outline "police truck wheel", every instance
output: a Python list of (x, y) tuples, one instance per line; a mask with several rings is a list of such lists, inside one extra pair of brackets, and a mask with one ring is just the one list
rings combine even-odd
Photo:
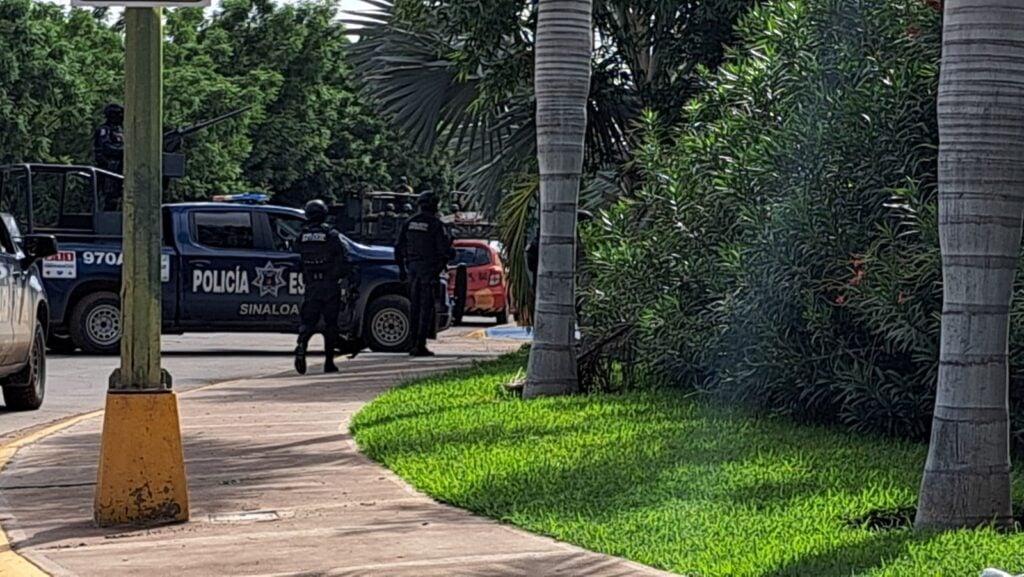
[(23, 370), (8, 379), (8, 386), (3, 387), (3, 395), (6, 408), (12, 411), (27, 411), (39, 409), (43, 402), (45, 392), (46, 370), (46, 341), (44, 331), (41, 325), (37, 324), (31, 348), (29, 361)]
[(98, 292), (86, 296), (75, 306), (70, 323), (70, 331), (75, 344), (88, 354), (115, 354), (119, 352), (122, 329), (121, 321), (120, 298), (113, 292)]
[(407, 298), (397, 295), (389, 295), (374, 300), (368, 308), (365, 318), (365, 328), (364, 332), (368, 346), (372, 351), (393, 353), (400, 352), (407, 352), (412, 347), (412, 330), (410, 314), (410, 303)]

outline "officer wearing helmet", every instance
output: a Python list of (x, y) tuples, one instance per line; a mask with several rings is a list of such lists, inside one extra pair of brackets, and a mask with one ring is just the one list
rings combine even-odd
[(452, 255), (452, 244), (447, 230), (438, 215), (439, 197), (428, 190), (418, 197), (419, 211), (402, 225), (395, 249), (395, 254), (402, 281), (408, 283), (411, 303), (411, 319), (413, 338), (412, 356), (434, 356), (426, 347), (427, 339), (436, 337), (435, 300), (440, 290), (439, 276), (445, 270)]
[(324, 340), (326, 356), (324, 373), (334, 373), (339, 370), (334, 361), (334, 353), (337, 347), (338, 335), (337, 323), (341, 296), (340, 281), (346, 276), (347, 260), (347, 248), (339, 232), (326, 223), (328, 212), (326, 204), (320, 200), (312, 200), (305, 205), (307, 223), (302, 228), (295, 247), (300, 256), (305, 289), (304, 298), (300, 311), (301, 324), (295, 356), (295, 369), (300, 374), (306, 374), (306, 354), (309, 341), (315, 332), (320, 321), (324, 322)]
[(123, 172), (124, 137), (123, 130), (124, 109), (120, 104), (112, 103), (104, 108), (105, 123), (96, 130), (94, 137), (94, 155), (96, 167), (119, 174)]

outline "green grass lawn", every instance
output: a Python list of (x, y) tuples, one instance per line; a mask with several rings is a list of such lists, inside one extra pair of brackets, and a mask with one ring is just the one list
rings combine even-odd
[(926, 452), (923, 446), (864, 437), (702, 406), (677, 393), (642, 393), (523, 401), (509, 397), (500, 387), (523, 369), (522, 355), (440, 377), (418, 381), (383, 395), (355, 417), (354, 429), (360, 448), (420, 489), (442, 501), (589, 549), (695, 577), (884, 575), (905, 577), (976, 576), (988, 565), (1024, 572), (1024, 534), (1003, 535), (987, 530), (921, 536), (906, 529), (876, 530), (850, 522), (874, 511), (913, 507)]

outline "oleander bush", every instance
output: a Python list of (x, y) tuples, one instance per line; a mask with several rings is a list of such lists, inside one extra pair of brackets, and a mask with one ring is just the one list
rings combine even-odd
[[(677, 386), (732, 404), (744, 404), (804, 420), (917, 439), (926, 438), (934, 398), (942, 295), (936, 196), (937, 129), (935, 107), (941, 39), (940, 14), (933, 3), (916, 0), (790, 0), (757, 6), (738, 26), (740, 42), (717, 72), (705, 76), (706, 90), (688, 106), (686, 126), (672, 130), (659, 129), (658, 118), (647, 117), (646, 140), (637, 154), (647, 185), (605, 212), (585, 234), (593, 281), (588, 287), (587, 330), (635, 322), (629, 348), (631, 387)], [(1024, 345), (1024, 325), (1013, 322), (1012, 344)], [(1015, 346), (1013, 378), (1021, 377), (1021, 347)], [(1024, 312), (1024, 299), (1016, 299), (1015, 322)]]

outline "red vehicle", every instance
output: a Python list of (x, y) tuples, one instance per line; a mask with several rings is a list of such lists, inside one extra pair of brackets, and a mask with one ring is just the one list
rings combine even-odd
[[(459, 267), (465, 266), (467, 283), (465, 305), (463, 311), (463, 315), (495, 317), (500, 325), (508, 324), (509, 306), (507, 279), (499, 250), (492, 244), (484, 240), (454, 240), (453, 244), (456, 254), (449, 264), (450, 278), (457, 279)], [(449, 292), (453, 298), (457, 298), (456, 289), (457, 282), (449, 282)]]

